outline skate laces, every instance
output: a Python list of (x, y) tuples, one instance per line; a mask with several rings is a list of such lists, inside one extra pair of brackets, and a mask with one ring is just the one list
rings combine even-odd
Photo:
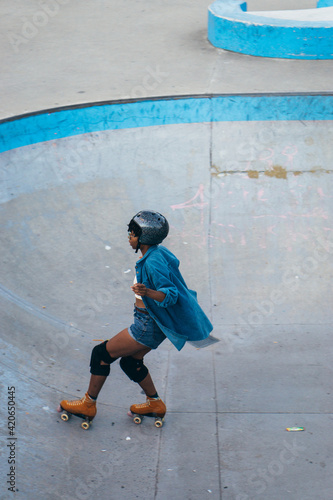
[(145, 403), (143, 403), (139, 406), (144, 407), (149, 407), (153, 405), (155, 404), (153, 403), (157, 403), (161, 401), (161, 398), (157, 397), (159, 398), (150, 398), (148, 397)]
[(77, 400), (67, 401), (67, 405), (68, 404), (71, 406), (78, 406), (82, 404), (85, 404), (92, 405), (96, 404), (96, 401), (93, 400), (85, 395), (83, 397)]
[(69, 401), (68, 400), (68, 404), (70, 404), (74, 406), (74, 405), (78, 405), (84, 402), (84, 398), (80, 398), (82, 399)]
[(138, 408), (145, 408), (150, 406), (150, 402), (148, 401), (147, 401), (144, 403), (136, 404), (135, 406)]

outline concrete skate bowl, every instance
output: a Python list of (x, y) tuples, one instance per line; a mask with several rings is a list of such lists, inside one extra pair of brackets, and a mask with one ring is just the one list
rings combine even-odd
[[(55, 404), (65, 395), (83, 395), (86, 388), (90, 352), (96, 341), (110, 337), (131, 323), (133, 297), (130, 289), (136, 259), (127, 242), (127, 223), (139, 209), (152, 208), (166, 215), (170, 223), (170, 234), (165, 244), (180, 258), (182, 271), (190, 287), (197, 290), (200, 303), (213, 322), (220, 349), (228, 352), (243, 344), (251, 345), (258, 334), (278, 328), (287, 329), (300, 325), (328, 325), (332, 323), (332, 187), (333, 96), (315, 95), (228, 95), (150, 99), (132, 102), (112, 102), (49, 110), (2, 121), (0, 125), (1, 143), (1, 275), (0, 296), (2, 369), (6, 386), (18, 386), (20, 402), (21, 450), (28, 445), (31, 433), (36, 445), (34, 455), (42, 470), (51, 448), (43, 452), (46, 438), (57, 450), (57, 442), (52, 443)], [(150, 362), (159, 387), (165, 387), (169, 363), (178, 363), (179, 356), (169, 343), (165, 343)], [(121, 405), (116, 391), (106, 392), (102, 400), (122, 416), (124, 406), (137, 396), (137, 388), (130, 386), (120, 370), (114, 370), (114, 376), (123, 390)], [(25, 463), (25, 499), (37, 484), (29, 484), (29, 463)], [(202, 351), (201, 362), (206, 366), (214, 350)], [(62, 458), (53, 453), (53, 467), (62, 469)], [(193, 347), (187, 346), (181, 356), (191, 358)], [(48, 475), (49, 484), (56, 484), (56, 477)]]

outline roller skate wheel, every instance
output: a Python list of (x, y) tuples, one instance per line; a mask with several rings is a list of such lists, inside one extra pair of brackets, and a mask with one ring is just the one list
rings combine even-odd
[(67, 422), (69, 420), (70, 416), (66, 411), (63, 411), (63, 412), (60, 417), (62, 421), (63, 420), (65, 422)]
[(87, 421), (82, 422), (81, 425), (82, 429), (87, 430), (88, 430), (90, 426), (90, 422), (86, 420)]
[(162, 427), (164, 422), (164, 418), (157, 417), (155, 420), (155, 424), (154, 422), (155, 427), (160, 428)]
[(134, 423), (138, 425), (142, 423), (143, 417), (139, 416), (140, 415), (135, 415), (133, 419)]

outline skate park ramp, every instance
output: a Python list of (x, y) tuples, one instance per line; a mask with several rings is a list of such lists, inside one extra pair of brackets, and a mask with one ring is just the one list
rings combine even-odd
[[(0, 123), (3, 151), (1, 155), (1, 283), (0, 287), (2, 395), (7, 402), (8, 388), (15, 387), (16, 415), (15, 435), (9, 436), (7, 406), (3, 406), (2, 478), (10, 473), (8, 459), (13, 447), (16, 461), (15, 492), (9, 496), (5, 482), (1, 498), (44, 499), (167, 499), (294, 499), (331, 498), (333, 477), (330, 434), (332, 422), (332, 186), (332, 95), (288, 95), (190, 96), (103, 103), (37, 113)], [(168, 341), (145, 358), (159, 392), (169, 408), (164, 428), (158, 429), (147, 419), (138, 427), (126, 415), (129, 405), (144, 398), (115, 363), (99, 398), (97, 416), (88, 432), (81, 429), (77, 417), (62, 423), (56, 410), (60, 399), (81, 397), (87, 389), (90, 352), (93, 346), (131, 324), (133, 304), (132, 285), (136, 258), (127, 242), (127, 222), (142, 207), (161, 211), (170, 222), (170, 234), (165, 243), (181, 260), (181, 270), (190, 288), (197, 289), (200, 303), (213, 323), (218, 343), (201, 350), (187, 344), (179, 354)], [(285, 428), (304, 427), (305, 431), (293, 434)]]
[[(331, 61), (289, 60), (248, 56), (215, 48), (207, 40), (208, 9), (213, 0), (153, 0), (102, 1), (93, 3), (76, 0), (18, 0), (0, 3), (1, 76), (0, 81), (0, 239), (1, 261), (0, 297), (1, 421), (0, 499), (37, 500), (83, 499), (196, 500), (332, 500), (332, 290), (332, 102)], [(170, 222), (170, 234), (165, 243), (181, 260), (181, 270), (189, 286), (197, 290), (200, 303), (213, 323), (218, 343), (200, 350), (189, 344), (179, 353), (167, 342), (145, 359), (168, 410), (165, 426), (157, 430), (149, 420), (137, 427), (126, 415), (130, 403), (145, 401), (137, 386), (128, 380), (116, 362), (99, 398), (97, 416), (88, 432), (81, 429), (79, 418), (62, 423), (56, 410), (61, 398), (80, 398), (87, 389), (91, 348), (132, 323), (133, 296), (130, 289), (136, 257), (127, 243), (127, 222), (142, 207), (162, 211)], [(247, 12), (316, 8), (317, 0), (248, 0)], [(292, 426), (305, 427), (303, 432), (286, 432)]]

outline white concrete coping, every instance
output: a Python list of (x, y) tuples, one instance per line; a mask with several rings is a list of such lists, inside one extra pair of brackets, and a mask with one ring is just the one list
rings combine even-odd
[(272, 18), (302, 21), (309, 21), (318, 22), (333, 21), (333, 7), (323, 7), (325, 8), (313, 9), (292, 10), (272, 11), (254, 11), (248, 12), (249, 15), (253, 15)]

